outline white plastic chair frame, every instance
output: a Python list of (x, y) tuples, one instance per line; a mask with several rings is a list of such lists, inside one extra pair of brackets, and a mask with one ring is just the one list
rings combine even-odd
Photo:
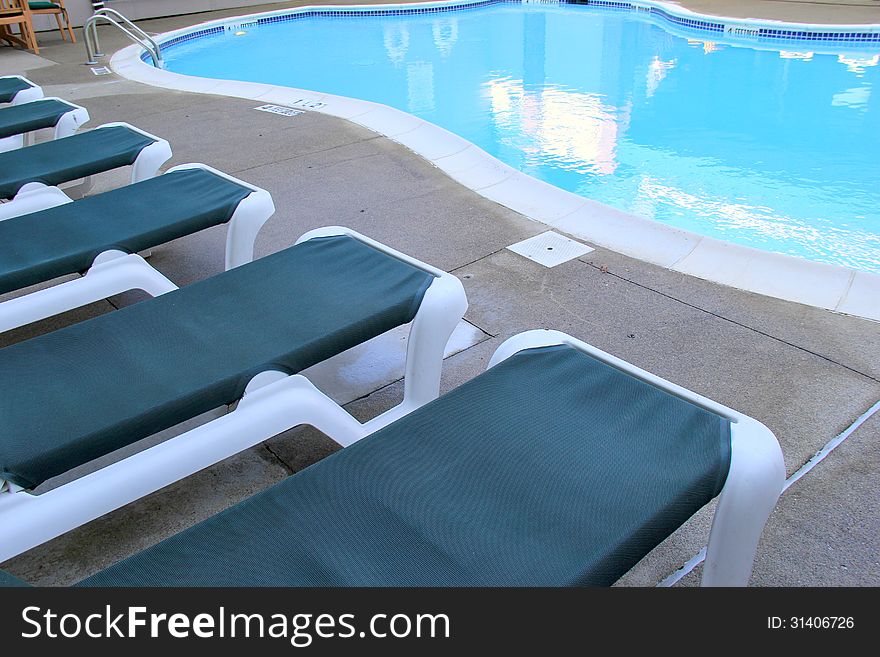
[(347, 446), (438, 396), (443, 355), (447, 341), (468, 307), (464, 290), (457, 278), (346, 228), (328, 227), (306, 233), (296, 243), (323, 236), (348, 235), (435, 276), (424, 296), (410, 327), (405, 370), (404, 399), (399, 405), (365, 423), (361, 424), (301, 375), (289, 375), (276, 371), (267, 371), (254, 376), (233, 412), (39, 495), (34, 495), (7, 482), (0, 482), (0, 562), (12, 557), (285, 431), (302, 424), (312, 425), (343, 446)]
[[(73, 135), (81, 126), (89, 121), (90, 117), (86, 108), (76, 105), (57, 97), (49, 97), (36, 100), (56, 100), (67, 105), (71, 108), (61, 116), (53, 128), (53, 134), (52, 139), (58, 139)], [(35, 132), (28, 132), (7, 137), (0, 140), (0, 152), (14, 150), (34, 143)]]
[(731, 421), (731, 464), (714, 515), (702, 577), (702, 586), (747, 586), (750, 577), (759, 540), (765, 524), (781, 493), (785, 478), (785, 468), (781, 449), (773, 433), (765, 426), (754, 419), (650, 373), (561, 332), (545, 330), (535, 330), (513, 336), (498, 348), (489, 363), (489, 368), (522, 350), (536, 347), (567, 344), (622, 371)]
[(24, 76), (18, 75), (11, 75), (7, 76), (1, 76), (5, 78), (17, 78), (32, 86), (16, 93), (9, 104), (14, 105), (30, 102), (44, 97), (42, 88)]
[[(0, 303), (0, 333), (131, 290), (141, 290), (154, 297), (176, 289), (176, 285), (152, 267), (139, 255), (116, 250), (108, 250), (97, 255), (91, 266), (82, 277)], [(253, 257), (255, 239), (260, 229), (276, 211), (271, 196), (267, 191), (228, 175), (204, 164), (191, 163), (172, 167), (164, 175), (175, 171), (197, 168), (206, 170), (251, 190), (250, 194), (239, 203), (227, 225), (225, 265), (227, 270), (251, 261)], [(44, 188), (42, 204), (55, 206), (74, 202), (57, 188)]]
[[(131, 184), (156, 176), (159, 169), (172, 155), (171, 147), (167, 140), (158, 137), (124, 122), (109, 122), (94, 129), (117, 126), (124, 126), (156, 141), (142, 149), (131, 166)], [(53, 187), (36, 181), (27, 183), (21, 187), (13, 199), (0, 205), (0, 220), (43, 209), (59, 204), (52, 200), (54, 196)], [(60, 186), (68, 197), (74, 199), (82, 198), (91, 188), (93, 183), (93, 176), (88, 176), (77, 182), (65, 183)]]

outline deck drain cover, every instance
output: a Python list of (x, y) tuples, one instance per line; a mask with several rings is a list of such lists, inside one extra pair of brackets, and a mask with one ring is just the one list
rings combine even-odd
[(548, 231), (507, 247), (510, 250), (529, 259), (547, 267), (553, 267), (590, 252), (594, 249), (574, 240), (570, 239), (551, 231)]
[(106, 75), (111, 73), (111, 70), (105, 66), (100, 67), (93, 67), (89, 70), (95, 75)]
[(292, 108), (269, 104), (254, 108), (254, 109), (275, 114), (286, 116), (294, 116), (305, 113), (301, 110), (297, 110)]

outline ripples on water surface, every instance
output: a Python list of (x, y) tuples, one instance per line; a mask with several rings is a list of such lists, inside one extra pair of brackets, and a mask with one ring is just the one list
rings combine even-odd
[(762, 50), (673, 35), (655, 21), (631, 14), (579, 6), (507, 5), (451, 12), (383, 17), (315, 17), (248, 28), (243, 36), (228, 34), (188, 42), (167, 49), (168, 69), (179, 73), (290, 86), (380, 102), (410, 112), (465, 137), (499, 159), (537, 178), (620, 209), (701, 234), (767, 250), (880, 273), (880, 46), (823, 54), (812, 51), (809, 41), (789, 50)]

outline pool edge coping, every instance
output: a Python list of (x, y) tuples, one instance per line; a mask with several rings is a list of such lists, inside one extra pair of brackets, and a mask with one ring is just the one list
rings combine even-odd
[[(184, 75), (155, 68), (141, 60), (142, 47), (134, 44), (116, 52), (109, 62), (113, 71), (126, 79), (172, 90), (241, 98), (313, 111), (348, 120), (403, 145), (470, 190), (538, 222), (599, 246), (670, 270), (751, 292), (880, 322), (880, 274), (773, 253), (693, 233), (612, 208), (598, 202), (551, 185), (512, 168), (460, 136), (406, 112), (378, 103), (283, 86)], [(409, 4), (304, 6), (212, 20), (161, 34), (158, 42), (246, 19), (320, 9), (364, 7), (373, 10), (419, 6), (452, 6), (470, 4), (474, 0), (454, 0)], [(664, 2), (649, 2), (695, 16), (705, 16)]]

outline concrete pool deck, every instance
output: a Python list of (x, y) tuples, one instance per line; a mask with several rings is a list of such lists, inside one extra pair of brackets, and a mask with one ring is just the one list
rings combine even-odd
[(876, 0), (820, 0), (816, 1), (780, 0), (671, 0), (671, 4), (676, 4), (700, 13), (741, 18), (752, 18), (809, 23), (847, 24), (880, 23), (880, 3)]
[[(327, 224), (345, 224), (461, 277), (471, 302), (457, 352), (446, 360), (442, 389), (449, 390), (482, 370), (495, 347), (515, 332), (537, 326), (560, 329), (653, 372), (761, 420), (777, 433), (790, 474), (880, 399), (880, 324), (727, 288), (599, 249), (549, 270), (504, 248), (547, 229), (468, 190), (405, 148), (345, 120), (309, 112), (292, 118), (252, 111), (259, 102), (157, 89), (109, 75), (95, 77), (85, 65), (83, 46), (64, 45), (51, 33), (41, 35), (41, 57), (0, 48), (0, 73), (22, 73), (44, 86), (47, 95), (58, 95), (87, 106), (94, 125), (120, 119), (169, 139), (175, 152), (170, 165), (199, 160), (271, 191), (278, 209), (257, 240), (258, 256), (283, 248), (308, 229)], [(880, 520), (876, 509), (880, 413), (861, 425), (842, 446), (791, 487), (768, 523), (752, 579), (757, 586), (880, 585)], [(299, 428), (3, 564), (3, 568), (35, 584), (68, 584), (210, 515), (328, 454), (335, 446), (315, 431)], [(185, 284), (221, 271), (223, 259), (223, 231), (211, 230), (156, 249), (151, 262), (176, 283)], [(690, 558), (704, 544), (706, 513), (672, 536), (620, 583), (654, 585)], [(374, 378), (347, 408), (363, 419), (393, 405), (401, 390), (391, 367), (384, 378)], [(129, 295), (1, 336), (4, 345), (136, 300)], [(162, 32), (242, 11), (229, 11), (141, 22), (145, 30)], [(102, 46), (109, 53), (127, 44), (102, 29)], [(114, 174), (99, 181), (98, 191), (122, 180)], [(682, 579), (682, 584), (697, 583), (696, 573)]]

